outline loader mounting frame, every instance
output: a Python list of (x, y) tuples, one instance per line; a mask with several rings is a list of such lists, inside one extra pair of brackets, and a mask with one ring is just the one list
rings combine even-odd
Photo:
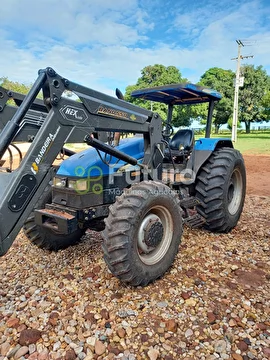
[[(70, 81), (56, 73), (51, 67), (39, 71), (37, 79), (27, 95), (17, 103), (18, 107), (9, 121), (7, 121), (0, 134), (0, 160), (12, 142), (19, 136), (22, 123), (29, 113), (46, 109), (47, 114), (35, 135), (28, 151), (17, 169), (10, 173), (0, 172), (0, 223), (6, 225), (0, 227), (0, 257), (7, 252), (36, 203), (55, 173), (52, 164), (66, 142), (72, 139), (80, 139), (80, 143), (86, 139), (94, 147), (102, 146), (96, 141), (89, 139), (89, 134), (96, 132), (131, 132), (143, 134), (144, 140), (144, 158), (141, 166), (149, 173), (149, 178), (160, 181), (160, 173), (159, 169), (161, 162), (156, 160), (162, 156), (163, 143), (162, 138), (162, 120), (158, 114), (120, 100)], [(107, 153), (125, 160), (128, 163), (137, 164), (137, 160), (116, 149), (104, 144)], [(80, 101), (76, 101), (62, 95), (67, 89), (78, 96)], [(42, 89), (44, 106), (38, 101), (39, 108), (35, 108), (36, 98)]]

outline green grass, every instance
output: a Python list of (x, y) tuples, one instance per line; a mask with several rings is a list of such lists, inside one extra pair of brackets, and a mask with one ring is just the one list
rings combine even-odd
[[(253, 132), (249, 134), (241, 133), (239, 133), (237, 137), (237, 141), (234, 145), (234, 147), (244, 154), (251, 154), (260, 155), (258, 154), (270, 155), (270, 131), (264, 131), (262, 132)], [(213, 135), (210, 136), (213, 137), (232, 138), (230, 133), (227, 134)]]
[[(237, 137), (237, 141), (234, 145), (234, 147), (244, 154), (253, 154), (257, 155), (262, 154), (270, 156), (270, 131), (265, 131), (261, 132), (253, 132), (249, 134), (239, 133)], [(66, 146), (72, 150), (76, 151), (80, 151), (89, 147), (84, 143), (82, 144), (66, 144)], [(229, 133), (224, 133), (216, 135), (212, 134), (211, 137), (214, 138), (216, 137), (221, 138), (227, 138), (231, 139), (231, 133), (227, 132)], [(204, 135), (196, 135), (196, 139), (204, 137)]]

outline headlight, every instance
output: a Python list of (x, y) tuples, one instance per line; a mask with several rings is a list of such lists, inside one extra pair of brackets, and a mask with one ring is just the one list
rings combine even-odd
[(86, 179), (81, 179), (77, 180), (68, 180), (68, 188), (79, 191), (86, 191), (88, 188), (88, 180)]
[(53, 184), (54, 186), (63, 188), (66, 187), (67, 179), (68, 178), (60, 177), (54, 177), (53, 180)]

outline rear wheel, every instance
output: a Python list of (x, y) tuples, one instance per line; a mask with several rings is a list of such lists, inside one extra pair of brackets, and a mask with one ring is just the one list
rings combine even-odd
[[(25, 222), (23, 227), (24, 233), (31, 243), (32, 243), (38, 247), (43, 249), (55, 251), (66, 248), (69, 246), (77, 244), (85, 233), (85, 229), (78, 229), (74, 232), (70, 234), (63, 234), (48, 228), (42, 227), (35, 224), (34, 210)], [(34, 209), (40, 209), (45, 208), (45, 203), (51, 203), (52, 199), (51, 190), (51, 186), (48, 185), (45, 189), (43, 194), (37, 203)]]
[(116, 200), (114, 204), (110, 206), (109, 217), (105, 219), (106, 227), (103, 233), (104, 241), (103, 247), (105, 260), (111, 272), (123, 282), (136, 286), (140, 285), (144, 286), (163, 275), (172, 264), (177, 253), (181, 239), (182, 231), (182, 215), (178, 197), (164, 184), (152, 181), (144, 181), (133, 186), (120, 196)]
[(245, 198), (246, 186), (246, 172), (243, 158), (239, 151), (231, 148), (222, 148), (213, 152), (213, 153), (207, 161), (202, 167), (198, 174), (196, 181), (196, 197), (200, 200), (201, 204), (197, 206), (198, 213), (206, 219), (206, 223), (205, 227), (209, 230), (219, 232), (228, 232), (236, 226), (242, 212)]

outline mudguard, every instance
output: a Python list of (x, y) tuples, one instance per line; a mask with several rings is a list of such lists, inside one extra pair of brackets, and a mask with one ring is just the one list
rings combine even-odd
[(210, 156), (212, 152), (219, 148), (224, 147), (226, 147), (233, 148), (233, 144), (231, 140), (230, 139), (222, 138), (199, 138), (195, 143), (194, 150), (187, 167), (192, 168), (192, 169), (196, 175), (201, 167)]

